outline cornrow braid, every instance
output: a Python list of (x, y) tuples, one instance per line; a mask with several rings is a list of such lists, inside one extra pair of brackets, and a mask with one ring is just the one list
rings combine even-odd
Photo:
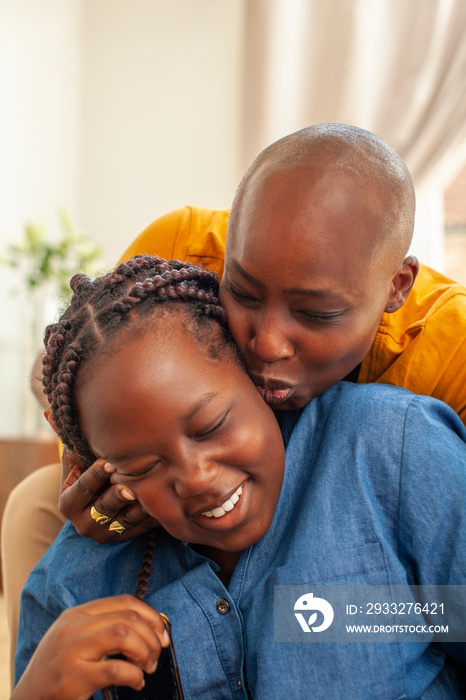
[[(218, 300), (218, 279), (214, 273), (178, 260), (167, 261), (156, 257), (137, 256), (109, 273), (92, 281), (84, 274), (75, 275), (70, 282), (73, 295), (69, 306), (57, 322), (46, 328), (44, 338), (46, 352), (43, 362), (43, 389), (51, 409), (51, 416), (59, 436), (64, 444), (76, 453), (86, 468), (95, 460), (80, 426), (75, 394), (77, 372), (93, 356), (104, 349), (106, 344), (121, 331), (158, 308), (174, 302), (179, 304), (189, 322), (189, 329), (203, 344), (208, 336), (207, 349), (214, 358), (227, 348), (233, 351), (234, 357), (240, 362), (238, 354), (228, 330), (226, 315)], [(219, 325), (222, 334), (212, 334), (212, 322)]]

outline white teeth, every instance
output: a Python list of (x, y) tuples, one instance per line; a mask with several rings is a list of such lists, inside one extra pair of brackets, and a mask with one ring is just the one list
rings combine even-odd
[(206, 511), (200, 514), (208, 517), (220, 518), (233, 509), (238, 501), (243, 489), (241, 485), (228, 500), (224, 502), (221, 506), (217, 507), (210, 511)]

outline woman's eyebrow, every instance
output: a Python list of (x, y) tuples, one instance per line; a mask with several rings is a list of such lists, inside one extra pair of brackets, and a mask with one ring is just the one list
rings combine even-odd
[(232, 259), (229, 264), (240, 274), (244, 277), (255, 286), (262, 288), (264, 287), (263, 283), (262, 283), (253, 276), (244, 270), (242, 266), (234, 259)]
[[(330, 289), (312, 289), (294, 287), (284, 290), (284, 293), (293, 296), (302, 295), (317, 298), (325, 298), (334, 301), (348, 303), (348, 300), (342, 295)], [(252, 275), (245, 271), (243, 267), (234, 259), (232, 259), (229, 264), (240, 274), (252, 284), (260, 288), (264, 288), (264, 284), (258, 280)]]
[(313, 289), (299, 288), (295, 287), (293, 288), (285, 289), (284, 293), (294, 296), (298, 296), (298, 295), (311, 297), (316, 298), (323, 298), (328, 299), (334, 301), (338, 301), (348, 303), (348, 299), (347, 299), (342, 295), (336, 292), (331, 289), (326, 288), (320, 289)]

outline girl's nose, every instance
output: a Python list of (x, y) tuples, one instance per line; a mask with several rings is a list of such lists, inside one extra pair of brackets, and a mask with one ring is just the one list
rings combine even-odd
[(218, 465), (214, 462), (208, 461), (204, 463), (198, 462), (188, 464), (185, 466), (178, 466), (174, 481), (174, 486), (176, 494), (181, 498), (185, 498), (201, 494), (206, 491), (216, 478), (218, 473)]

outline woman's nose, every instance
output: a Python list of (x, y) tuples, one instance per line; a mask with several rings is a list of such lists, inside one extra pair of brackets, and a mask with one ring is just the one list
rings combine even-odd
[(175, 493), (181, 498), (185, 498), (198, 495), (206, 491), (216, 478), (218, 473), (218, 465), (214, 462), (210, 461), (202, 462), (197, 460), (184, 465), (177, 465), (174, 483)]
[(294, 348), (289, 335), (287, 325), (280, 319), (269, 316), (257, 317), (251, 333), (251, 337), (248, 345), (251, 352), (261, 361), (270, 363), (292, 358), (294, 355)]

